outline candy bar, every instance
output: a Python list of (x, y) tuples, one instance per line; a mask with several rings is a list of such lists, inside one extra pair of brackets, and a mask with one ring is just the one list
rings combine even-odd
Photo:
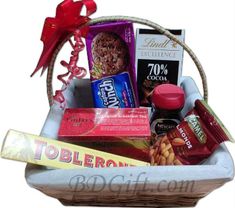
[(5, 138), (1, 151), (1, 157), (6, 159), (10, 159), (20, 161), (56, 168), (68, 169), (79, 168), (85, 168), (112, 167), (135, 166), (148, 166), (149, 164), (144, 162), (103, 152), (74, 145), (42, 137), (21, 132), (13, 130), (9, 130)]
[[(183, 48), (179, 45), (162, 34), (155, 30), (147, 29), (137, 29), (136, 44), (136, 57), (137, 77), (138, 93), (140, 106), (151, 106), (151, 99), (150, 99), (153, 89), (157, 86), (164, 83), (179, 84), (179, 80), (181, 76), (182, 72), (183, 54)], [(179, 40), (184, 41), (184, 30), (170, 30), (170, 32), (176, 36)]]
[(135, 103), (135, 98), (133, 93), (132, 86), (130, 81), (129, 74), (125, 72), (125, 73), (104, 78), (105, 79), (97, 80), (92, 82), (92, 90), (94, 101), (95, 106), (98, 108), (134, 108), (136, 104)]

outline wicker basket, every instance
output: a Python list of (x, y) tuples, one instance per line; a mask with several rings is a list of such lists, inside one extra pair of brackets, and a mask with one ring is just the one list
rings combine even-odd
[[(87, 205), (110, 206), (142, 206), (157, 207), (182, 206), (186, 207), (195, 206), (199, 199), (200, 199), (225, 183), (233, 179), (234, 174), (233, 161), (225, 146), (221, 145), (211, 157), (202, 165), (190, 166), (182, 166), (178, 167), (174, 166), (160, 167), (137, 167), (92, 169), (56, 170), (28, 164), (26, 168), (26, 180), (29, 185), (41, 191), (47, 195), (57, 198), (65, 205)], [(41, 133), (41, 136), (56, 138), (60, 122), (63, 112), (57, 104), (53, 104), (53, 92), (52, 83), (53, 71), (56, 58), (63, 45), (71, 38), (72, 34), (59, 45), (54, 54), (49, 66), (47, 78), (47, 89), (48, 97), (51, 108)], [(172, 34), (157, 24), (150, 21), (138, 18), (121, 16), (114, 16), (110, 17), (103, 17), (91, 20), (87, 25), (91, 25), (102, 22), (118, 20), (126, 20), (146, 25), (152, 27), (176, 42), (184, 48), (188, 53), (196, 65), (202, 79), (203, 91), (204, 100), (207, 100), (208, 94), (206, 77), (203, 69), (198, 59), (190, 48), (184, 43), (180, 41)], [(89, 107), (89, 100), (87, 94), (90, 90), (87, 80), (73, 80), (65, 93), (68, 107)], [(193, 106), (195, 99), (202, 98), (197, 87), (191, 78), (186, 77), (181, 80), (181, 85), (184, 89), (186, 94), (186, 106), (183, 110), (183, 113)], [(143, 177), (148, 180), (148, 191), (146, 191), (145, 182), (137, 177)], [(110, 181), (114, 182), (112, 188), (110, 188)], [(79, 103), (75, 102), (79, 99)], [(96, 176), (96, 181), (94, 182)]]

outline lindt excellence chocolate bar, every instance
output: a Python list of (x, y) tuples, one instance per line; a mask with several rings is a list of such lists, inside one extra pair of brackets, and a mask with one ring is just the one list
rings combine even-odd
[(13, 130), (9, 130), (6, 136), (2, 146), (1, 153), (2, 158), (20, 161), (56, 168), (66, 169), (83, 168), (113, 167), (134, 166), (147, 166), (150, 164), (144, 162), (115, 155), (99, 151), (70, 144), (51, 139), (46, 138), (18, 131)]
[[(153, 89), (157, 86), (161, 84), (167, 83), (172, 84), (179, 84), (179, 80), (181, 76), (182, 72), (183, 56), (183, 48), (179, 45), (172, 41), (164, 35), (155, 30), (147, 29), (137, 29), (136, 38), (136, 57), (137, 77), (138, 93), (140, 106), (146, 106), (151, 107), (151, 96)], [(176, 36), (179, 40), (184, 41), (185, 34), (185, 30), (170, 30), (170, 32)]]

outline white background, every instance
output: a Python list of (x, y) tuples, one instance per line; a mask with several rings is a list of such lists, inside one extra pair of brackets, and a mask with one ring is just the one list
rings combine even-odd
[[(163, 26), (169, 28), (182, 28), (186, 29), (186, 41), (198, 56), (202, 63), (207, 74), (209, 86), (209, 103), (233, 135), (235, 136), (235, 81), (235, 0), (216, 0), (212, 1), (206, 0), (166, 0), (162, 1), (158, 0), (147, 0), (143, 1), (125, 0), (97, 0), (98, 6), (98, 10), (94, 17), (109, 15), (123, 15), (136, 16), (148, 19), (158, 23)], [(0, 25), (1, 29), (0, 36), (0, 70), (1, 74), (0, 87), (1, 92), (0, 113), (0, 138), (3, 139), (6, 132), (10, 128), (36, 134), (38, 134), (46, 117), (49, 108), (47, 103), (45, 76), (39, 79), (39, 74), (32, 78), (29, 77), (37, 62), (42, 49), (42, 43), (39, 41), (45, 16), (54, 16), (56, 4), (61, 1), (57, 0), (52, 1), (46, 0), (35, 1), (29, 0), (12, 0), (10, 1), (1, 1), (0, 12)], [(35, 190), (27, 186), (24, 177), (24, 172), (25, 164), (17, 162), (0, 159), (0, 174), (1, 194), (0, 207), (22, 207), (27, 208), (32, 207), (36, 208), (43, 207), (63, 207), (57, 200), (50, 198)], [(224, 206), (231, 208), (235, 206), (235, 182), (233, 181), (212, 193), (204, 199), (200, 201), (197, 207), (202, 208), (211, 207), (216, 208), (220, 208)], [(184, 74), (193, 76), (197, 82), (201, 90), (201, 83), (197, 71), (189, 57), (185, 54), (184, 69)], [(235, 159), (234, 144), (228, 143), (227, 146)]]

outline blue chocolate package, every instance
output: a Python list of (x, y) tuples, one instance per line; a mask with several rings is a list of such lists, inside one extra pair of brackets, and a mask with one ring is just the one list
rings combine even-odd
[(96, 108), (132, 108), (136, 107), (136, 103), (134, 94), (129, 75), (128, 71), (120, 74), (103, 78), (99, 80), (92, 81), (91, 86), (92, 84), (92, 89), (94, 101), (94, 104)]

